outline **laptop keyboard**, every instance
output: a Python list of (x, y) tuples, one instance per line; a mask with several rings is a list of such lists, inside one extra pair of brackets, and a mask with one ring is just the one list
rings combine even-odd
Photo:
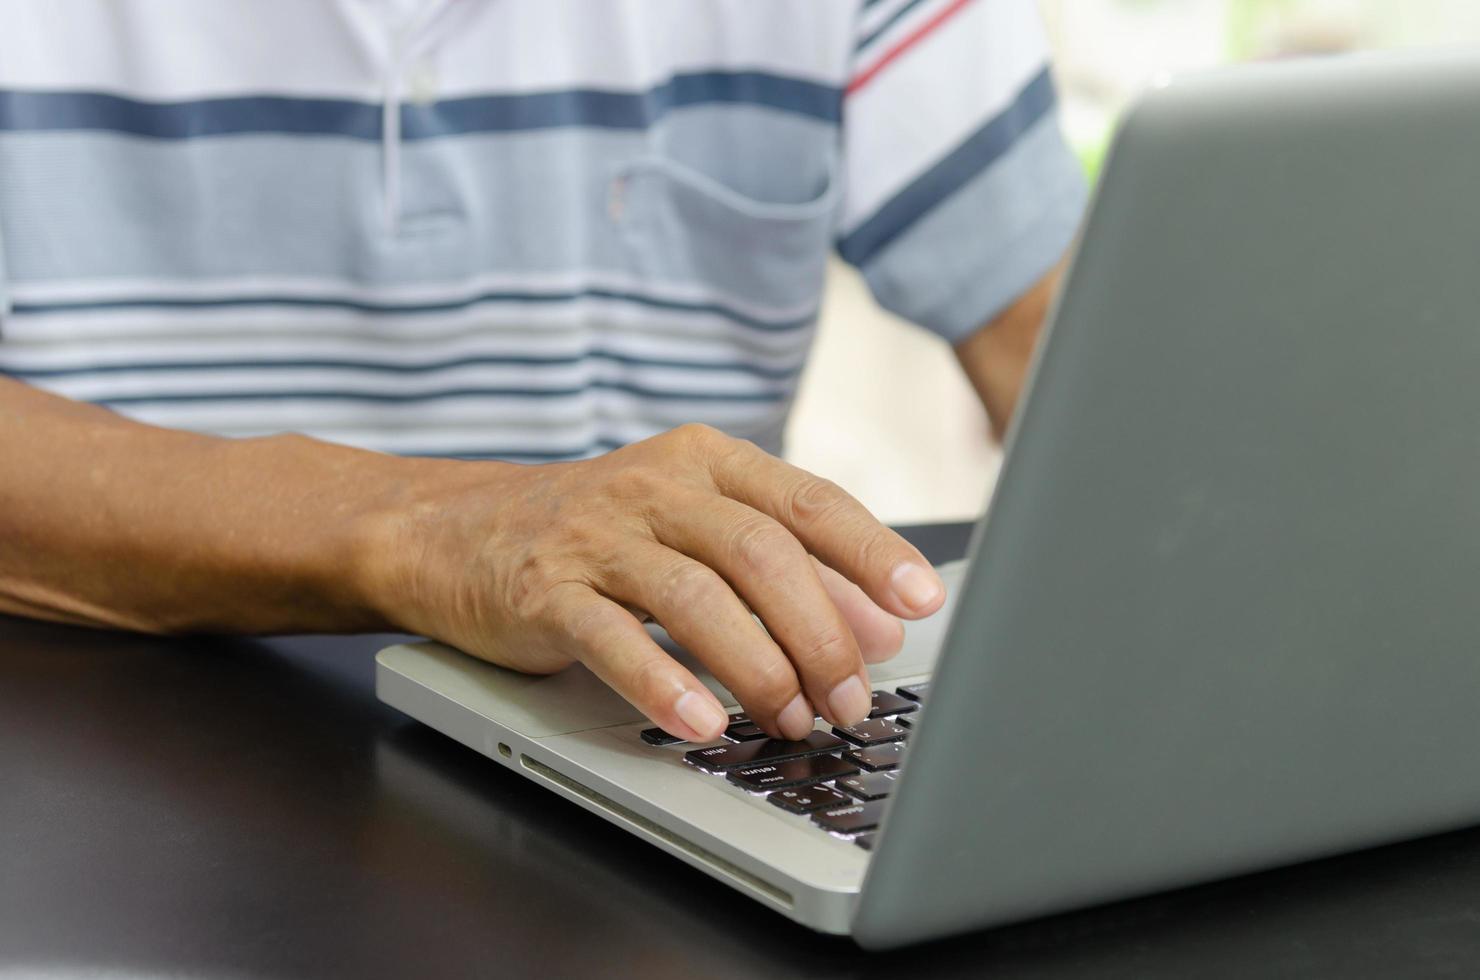
[[(768, 801), (783, 810), (806, 818), (821, 831), (850, 840), (867, 850), (872, 848), (873, 838), (897, 781), (904, 749), (928, 692), (928, 682), (897, 687), (895, 691), (875, 691), (869, 718), (852, 726), (813, 731), (804, 739), (795, 741), (771, 739), (743, 713), (732, 714), (722, 742), (686, 750), (684, 761), (709, 776), (721, 776), (740, 789), (765, 796)], [(683, 741), (655, 727), (641, 732), (642, 741), (654, 746), (682, 745)]]

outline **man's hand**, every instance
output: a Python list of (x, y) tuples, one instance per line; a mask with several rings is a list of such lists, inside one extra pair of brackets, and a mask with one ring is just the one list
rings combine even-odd
[[(0, 467), (0, 612), (72, 623), (156, 632), (354, 632), (401, 628), (447, 642), (494, 662), (529, 671), (555, 671), (579, 659), (665, 729), (688, 740), (713, 738), (725, 722), (717, 700), (649, 638), (639, 619), (651, 615), (735, 693), (757, 724), (773, 734), (800, 736), (811, 727), (814, 710), (832, 723), (854, 723), (869, 710), (865, 664), (897, 652), (903, 631), (895, 618), (928, 616), (944, 602), (943, 586), (920, 554), (836, 487), (709, 429), (691, 425), (590, 461), (534, 467), (391, 457), (293, 436), (230, 440), (146, 426), (0, 377), (0, 459), (16, 463)], [(1057, 269), (989, 325), (957, 346), (957, 355), (1001, 434), (1006, 427), (1058, 275)]]
[(757, 723), (773, 734), (804, 735), (817, 711), (834, 724), (860, 721), (870, 706), (864, 665), (898, 651), (902, 628), (895, 616), (919, 617), (940, 608), (944, 588), (920, 554), (836, 487), (709, 428), (688, 426), (589, 461), (539, 466), (392, 457), (292, 436), (229, 440), (151, 427), (0, 378), (0, 459), (17, 462), (0, 468), (0, 611), (67, 622), (166, 633), (201, 631), (249, 633), (412, 631), (519, 670), (549, 672), (581, 660), (663, 728), (685, 739), (714, 738), (726, 721), (717, 699), (652, 641), (638, 618), (650, 614), (736, 694)]
[(705, 426), (687, 426), (589, 461), (533, 467), (456, 463), (433, 466), (407, 489), (409, 496), (385, 516), (383, 557), (389, 565), (378, 578), (386, 618), (405, 629), (432, 636), (493, 662), (529, 672), (556, 672), (578, 659), (665, 730), (688, 740), (711, 740), (725, 728), (726, 715), (717, 699), (649, 637), (639, 618), (649, 614), (738, 697), (754, 721), (771, 734), (799, 738), (812, 729), (814, 712), (837, 725), (866, 718), (871, 700), (865, 665), (898, 652), (903, 630), (895, 616), (917, 618), (938, 610), (945, 596), (941, 582), (919, 552), (837, 487)]

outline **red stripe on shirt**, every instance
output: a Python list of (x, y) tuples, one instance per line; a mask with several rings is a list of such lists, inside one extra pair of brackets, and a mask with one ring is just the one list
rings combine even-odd
[(938, 28), (973, 0), (955, 0), (902, 39), (885, 53), (881, 58), (851, 81), (845, 90), (845, 94), (852, 95), (867, 84), (892, 62)]

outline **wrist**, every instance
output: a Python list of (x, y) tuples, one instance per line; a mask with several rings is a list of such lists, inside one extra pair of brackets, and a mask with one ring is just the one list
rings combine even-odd
[[(508, 463), (377, 456), (363, 475), (364, 495), (358, 499), (347, 528), (346, 581), (354, 600), (381, 628), (424, 635), (436, 634), (439, 602), (454, 583), (444, 581), (449, 574), (461, 574), (456, 555), (473, 543), (474, 525), (503, 496), (498, 488), (523, 467)], [(467, 514), (464, 501), (470, 497), (488, 502), (479, 515)]]

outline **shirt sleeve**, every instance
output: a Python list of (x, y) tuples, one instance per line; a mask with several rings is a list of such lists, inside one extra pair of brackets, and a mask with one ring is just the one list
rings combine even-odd
[(863, 0), (852, 70), (844, 97), (842, 146), (844, 190), (836, 248), (844, 259), (860, 269), (882, 306), (957, 343), (991, 320), (1045, 275), (1069, 248), (1087, 202), (1086, 182), (1060, 131), (1046, 36), (1034, 0)]
[(11, 302), (8, 284), (9, 279), (6, 267), (3, 222), (0, 222), (0, 340), (4, 340), (6, 324), (11, 314)]

